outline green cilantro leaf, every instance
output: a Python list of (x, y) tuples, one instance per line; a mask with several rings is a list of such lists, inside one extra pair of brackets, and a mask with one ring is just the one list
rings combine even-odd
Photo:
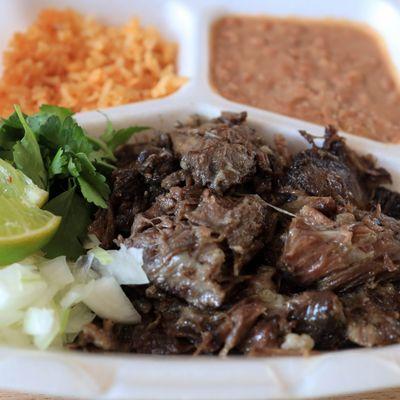
[(67, 117), (64, 121), (58, 136), (58, 145), (65, 147), (66, 150), (76, 153), (83, 152), (81, 153), (89, 154), (93, 151), (93, 147), (88, 137), (82, 128), (77, 123), (72, 117)]
[[(8, 126), (13, 128), (23, 130), (23, 126), (21, 122), (20, 118), (17, 112), (13, 112), (7, 119), (3, 119), (3, 123)], [(21, 111), (21, 113), (24, 117), (24, 118), (28, 117), (23, 113)]]
[(59, 147), (59, 149), (52, 160), (51, 161), (48, 168), (49, 177), (51, 178), (57, 175), (65, 175), (68, 171), (67, 164), (68, 166), (68, 158), (65, 154), (63, 149)]
[(54, 258), (61, 255), (65, 255), (70, 259), (75, 259), (84, 253), (82, 244), (87, 232), (87, 228), (90, 222), (91, 211), (86, 202), (77, 194), (75, 186), (54, 198), (47, 203), (44, 208), (54, 214), (62, 217), (62, 221), (58, 230), (50, 243), (43, 248), (43, 250), (48, 258)]
[(108, 127), (106, 131), (101, 137), (101, 138), (107, 145), (111, 152), (114, 152), (116, 148), (130, 140), (133, 135), (142, 131), (149, 129), (148, 127), (140, 126), (135, 126), (127, 128), (118, 130), (112, 130), (110, 131)]
[(4, 150), (12, 150), (17, 141), (21, 140), (23, 137), (23, 128), (16, 128), (13, 126), (8, 124), (7, 121), (2, 121), (0, 124), (0, 148)]
[(77, 179), (79, 186), (81, 190), (82, 194), (87, 201), (92, 203), (99, 207), (103, 208), (107, 208), (107, 203), (93, 185), (88, 182), (83, 178), (80, 175)]
[(15, 110), (24, 129), (24, 137), (13, 146), (13, 158), (16, 165), (24, 174), (31, 178), (36, 185), (44, 189), (47, 189), (47, 175), (38, 143), (34, 134), (25, 119), (19, 106), (15, 106)]
[(45, 114), (57, 116), (60, 120), (62, 123), (68, 117), (73, 116), (74, 113), (69, 109), (67, 108), (56, 106), (44, 104), (40, 107), (40, 112), (41, 114)]
[[(27, 117), (27, 121), (34, 133), (38, 136), (43, 133), (40, 131), (43, 129), (49, 131), (58, 131), (61, 125), (65, 120), (68, 117), (72, 116), (73, 114), (71, 110), (61, 107), (46, 105), (42, 105), (39, 112), (31, 116)], [(48, 126), (44, 127), (46, 124), (50, 124)], [(47, 123), (50, 119), (51, 123)], [(56, 123), (56, 126), (52, 125)]]
[(35, 131), (40, 138), (49, 146), (54, 150), (62, 147), (67, 152), (77, 153), (82, 152), (89, 155), (93, 150), (93, 146), (83, 130), (71, 116), (66, 117), (62, 123), (60, 118), (54, 115), (45, 117), (41, 116), (36, 120), (30, 121), (35, 124)]
[(90, 137), (91, 142), (97, 149), (90, 154), (90, 159), (94, 161), (96, 160), (107, 159), (111, 161), (116, 161), (116, 158), (113, 153), (107, 145), (107, 144), (100, 139), (94, 138), (95, 137)]
[(80, 169), (80, 174), (77, 178), (80, 187), (83, 195), (89, 203), (91, 202), (100, 207), (105, 208), (107, 207), (106, 201), (110, 192), (109, 187), (104, 176), (96, 171), (95, 167), (84, 153), (77, 153), (75, 156), (75, 160), (79, 162), (81, 170)]
[(81, 172), (81, 166), (79, 160), (73, 160), (75, 159), (71, 157), (68, 162), (68, 167), (67, 165), (68, 171), (74, 178), (80, 177), (79, 176)]

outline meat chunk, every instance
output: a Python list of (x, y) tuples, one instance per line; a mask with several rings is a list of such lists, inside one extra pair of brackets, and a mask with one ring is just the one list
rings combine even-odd
[(220, 283), (223, 279), (223, 269), (225, 262), (225, 254), (218, 241), (213, 237), (210, 230), (203, 226), (195, 226), (187, 220), (187, 214), (199, 204), (201, 192), (195, 189), (172, 188), (168, 194), (158, 197), (152, 208), (143, 213), (138, 215), (132, 228), (132, 235), (124, 243), (128, 246), (132, 246), (144, 248), (144, 269), (150, 280), (159, 287), (184, 299), (199, 307), (216, 307), (221, 305), (226, 293)]
[(118, 154), (121, 167), (112, 173), (112, 193), (109, 200), (109, 206), (107, 210), (99, 209), (89, 231), (97, 236), (104, 248), (112, 248), (114, 240), (120, 235), (125, 237), (129, 235), (135, 215), (147, 209), (158, 195), (164, 192), (161, 186), (162, 180), (178, 168), (177, 160), (169, 147), (160, 147), (171, 145), (166, 135), (158, 141), (152, 142), (146, 144), (128, 145), (121, 148)]
[(131, 165), (138, 160), (140, 154), (156, 154), (165, 149), (172, 153), (172, 144), (171, 139), (168, 134), (161, 132), (153, 132), (152, 134), (148, 133), (146, 136), (140, 140), (138, 140), (133, 143), (126, 144), (118, 148), (115, 153), (117, 160), (117, 166), (122, 169)]
[(75, 342), (72, 348), (85, 348), (89, 350), (94, 350), (99, 349), (109, 351), (113, 351), (117, 350), (122, 351), (127, 351), (128, 349), (117, 338), (115, 334), (114, 329), (115, 324), (109, 320), (104, 320), (102, 324), (90, 323), (85, 326), (80, 334), (77, 342)]
[(398, 286), (389, 283), (375, 287), (363, 287), (353, 292), (343, 296), (344, 310), (348, 320), (347, 331), (347, 336), (350, 341), (360, 346), (370, 347), (386, 345), (400, 342), (400, 292)]
[(220, 352), (220, 355), (226, 355), (240, 343), (247, 334), (249, 329), (254, 325), (258, 317), (263, 314), (265, 307), (260, 301), (248, 299), (244, 299), (243, 301), (234, 305), (227, 313), (223, 324), (218, 327), (217, 336), (223, 337), (224, 346)]
[(110, 203), (114, 218), (114, 224), (115, 226), (114, 239), (118, 233), (126, 236), (130, 231), (133, 221), (135, 215), (148, 207), (151, 200), (151, 197), (149, 192), (142, 190), (145, 186), (145, 180), (142, 174), (135, 168), (123, 168), (114, 172), (113, 177), (113, 191), (110, 199)]
[(337, 133), (337, 129), (332, 126), (328, 126), (325, 131), (325, 140), (323, 146), (323, 148), (333, 154), (356, 172), (364, 190), (367, 192), (367, 196), (370, 198), (375, 188), (382, 184), (391, 183), (391, 176), (388, 171), (381, 167), (376, 167), (376, 161), (372, 155), (359, 155), (348, 147), (344, 138), (341, 138)]
[[(131, 237), (124, 242), (127, 246), (144, 247), (144, 269), (150, 280), (158, 286), (174, 294), (199, 307), (221, 307), (230, 283), (243, 265), (251, 259), (262, 246), (266, 235), (268, 216), (266, 205), (258, 196), (243, 196), (238, 198), (228, 197), (220, 198), (205, 190), (200, 197), (197, 188), (190, 189), (172, 188), (168, 194), (158, 198), (154, 206), (135, 220)], [(232, 252), (233, 262), (229, 259)]]
[(308, 196), (301, 193), (293, 193), (291, 197), (284, 205), (285, 210), (287, 210), (292, 213), (297, 213), (306, 205), (315, 209), (327, 216), (332, 216), (336, 214), (337, 210), (337, 205), (332, 197), (324, 197)]
[(191, 151), (184, 155), (181, 160), (181, 167), (186, 170), (190, 171), (196, 184), (203, 186), (207, 186), (216, 191), (221, 193), (233, 186), (241, 184), (249, 176), (254, 175), (256, 170), (255, 153), (250, 150), (245, 146), (241, 144), (222, 142), (197, 151)]
[(289, 320), (296, 322), (293, 331), (301, 334), (306, 333), (312, 337), (318, 349), (329, 349), (338, 348), (344, 339), (345, 327), (346, 320), (340, 300), (333, 292), (327, 291), (307, 291), (292, 297), (288, 302), (289, 316)]
[(163, 189), (168, 190), (175, 186), (179, 187), (180, 186), (192, 186), (193, 182), (192, 178), (189, 172), (181, 169), (167, 176), (162, 180), (161, 185)]
[(141, 214), (138, 215), (132, 228), (132, 233), (143, 228), (139, 226), (143, 225), (152, 226), (151, 220), (168, 216), (172, 218), (176, 221), (187, 219), (187, 215), (197, 207), (200, 201), (204, 189), (196, 187), (191, 186), (187, 187), (173, 187), (165, 194), (157, 197), (151, 207)]
[(202, 120), (200, 117), (192, 118), (187, 122), (183, 124), (179, 124), (170, 134), (174, 150), (180, 157), (192, 151), (197, 151), (203, 148), (209, 147), (209, 145), (217, 143), (223, 140), (233, 143), (239, 143), (244, 144), (252, 141), (257, 143), (261, 143), (259, 138), (256, 134), (255, 130), (250, 128), (246, 123), (247, 113), (231, 113), (223, 112), (220, 117), (212, 120)]
[(115, 171), (112, 176), (113, 182), (113, 190), (109, 200), (109, 204), (108, 209), (99, 209), (96, 214), (93, 222), (89, 228), (89, 232), (95, 234), (104, 248), (108, 249), (113, 247), (115, 238), (120, 234), (125, 236), (129, 234), (134, 217), (138, 213), (145, 210), (149, 206), (150, 198), (149, 193), (144, 190), (145, 185), (143, 176), (134, 168), (123, 168)]
[(204, 227), (195, 227), (186, 222), (176, 223), (165, 216), (160, 223), (140, 233), (140, 237), (128, 239), (135, 247), (144, 246), (144, 269), (150, 281), (167, 291), (176, 295), (199, 307), (217, 307), (221, 305), (226, 293), (221, 284), (223, 280), (223, 269), (225, 261), (225, 254), (217, 242), (212, 236), (210, 230)]
[[(188, 215), (188, 220), (194, 224), (207, 227), (212, 230), (213, 234), (218, 234), (218, 240), (222, 242), (226, 241), (233, 254), (234, 260), (233, 268), (236, 276), (240, 270), (254, 255), (257, 251), (261, 249), (272, 235), (273, 231), (273, 219), (270, 213), (270, 220), (266, 220), (267, 210), (265, 202), (258, 195), (247, 195), (239, 198), (229, 197), (219, 197), (212, 194), (208, 190), (204, 191), (200, 202), (197, 208)], [(266, 231), (266, 223), (270, 225)]]
[(262, 318), (249, 332), (246, 338), (241, 345), (241, 352), (250, 356), (260, 356), (268, 354), (268, 352), (274, 349), (279, 349), (287, 332), (290, 332), (290, 324), (284, 319), (278, 316), (270, 318)]
[(233, 112), (223, 111), (220, 116), (214, 120), (231, 126), (234, 125), (239, 125), (245, 122), (247, 118), (247, 112), (241, 112), (237, 113)]
[(380, 183), (390, 182), (390, 175), (383, 168), (376, 168), (371, 157), (362, 157), (347, 148), (343, 139), (338, 136), (335, 129), (329, 127), (326, 131), (324, 144), (321, 148), (316, 146), (312, 137), (303, 132), (304, 136), (312, 143), (312, 148), (296, 154), (282, 181), (283, 191), (300, 190), (311, 196), (326, 197), (331, 197), (340, 202), (351, 203), (361, 208), (366, 207), (372, 197), (373, 191)]
[(279, 158), (269, 147), (265, 146), (257, 136), (255, 130), (251, 128), (245, 123), (246, 113), (235, 114), (231, 113), (222, 113), (221, 117), (211, 122), (199, 123), (196, 127), (183, 125), (171, 133), (175, 151), (181, 155), (181, 167), (192, 175), (195, 184), (208, 187), (220, 194), (235, 186), (248, 182), (258, 171), (265, 175), (270, 175), (274, 173), (274, 169), (280, 169)]
[(357, 217), (348, 211), (337, 215), (334, 221), (315, 209), (305, 205), (292, 221), (285, 237), (284, 249), (280, 261), (281, 266), (298, 284), (306, 287), (315, 286), (320, 289), (343, 290), (350, 289), (362, 283), (380, 279), (396, 279), (400, 274), (400, 222), (382, 214), (362, 212)]
[(332, 197), (341, 201), (347, 201), (361, 205), (365, 204), (367, 197), (357, 177), (352, 170), (333, 155), (327, 152), (313, 149), (297, 154), (289, 168), (284, 182), (285, 186), (292, 189), (305, 191), (308, 195), (322, 197)]
[(285, 335), (291, 331), (293, 323), (288, 321), (287, 314), (288, 309), (287, 302), (287, 297), (278, 292), (278, 287), (272, 278), (276, 271), (272, 268), (261, 266), (257, 271), (246, 283), (245, 287), (240, 291), (240, 295), (246, 298), (256, 298), (264, 307), (264, 311), (262, 315), (248, 332), (246, 338), (241, 342), (240, 349), (243, 353), (254, 356), (261, 356), (267, 354), (273, 349), (279, 349), (284, 339)]
[(374, 205), (379, 205), (381, 209), (382, 213), (394, 218), (400, 219), (400, 193), (396, 192), (383, 187), (380, 187), (376, 190), (373, 202)]

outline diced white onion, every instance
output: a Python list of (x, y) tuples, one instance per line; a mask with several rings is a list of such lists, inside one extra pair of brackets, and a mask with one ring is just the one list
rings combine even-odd
[(141, 317), (123, 291), (120, 284), (143, 284), (149, 282), (142, 268), (142, 250), (123, 247), (119, 250), (107, 251), (97, 248), (87, 255), (82, 257), (75, 263), (68, 263), (65, 257), (58, 257), (52, 260), (46, 260), (40, 255), (33, 255), (24, 261), (0, 268), (0, 344), (23, 346), (34, 345), (40, 349), (45, 349), (51, 346), (61, 346), (69, 340), (73, 340), (86, 324), (92, 321), (96, 314), (102, 318), (110, 319), (116, 322), (132, 324), (140, 322)]
[(95, 281), (90, 281), (89, 283), (85, 284), (77, 284), (72, 287), (64, 296), (61, 300), (60, 304), (62, 308), (68, 308), (73, 306), (83, 301), (88, 295), (92, 289), (94, 282)]
[(39, 267), (41, 275), (43, 276), (48, 283), (56, 286), (62, 288), (74, 282), (74, 278), (67, 263), (65, 256), (61, 256), (54, 259), (41, 263)]
[(94, 264), (94, 269), (99, 272), (103, 276), (113, 276), (120, 285), (135, 285), (148, 284), (149, 281), (142, 267), (143, 265), (143, 250), (141, 249), (132, 247), (128, 248), (123, 244), (119, 250), (112, 250), (106, 251), (100, 248), (92, 249), (89, 253), (94, 255), (99, 262)]
[(115, 250), (110, 250), (108, 251), (100, 247), (95, 247), (89, 251), (89, 254), (92, 254), (102, 265), (106, 265), (106, 266), (110, 265), (113, 261), (113, 252), (115, 252)]
[(71, 308), (69, 316), (67, 325), (65, 329), (65, 334), (75, 334), (80, 332), (85, 325), (89, 323), (94, 319), (95, 315), (85, 304), (79, 303)]
[(10, 326), (19, 321), (23, 319), (24, 315), (24, 312), (17, 310), (2, 310), (0, 313), (0, 329), (3, 327)]
[(130, 324), (140, 323), (141, 319), (140, 314), (135, 309), (130, 301), (125, 294), (116, 280), (112, 277), (103, 277), (93, 282), (93, 286), (87, 297), (83, 301), (92, 311), (102, 318), (110, 319), (116, 322)]
[(17, 264), (13, 264), (0, 270), (0, 281), (1, 285), (0, 290), (0, 310), (22, 309), (31, 305), (43, 295), (48, 287), (48, 285), (35, 268), (29, 265)]
[(55, 321), (55, 311), (50, 308), (40, 308), (32, 307), (27, 310), (25, 316), (23, 326), (24, 332), (31, 335), (46, 335), (50, 333), (53, 328)]
[(310, 336), (306, 334), (300, 334), (290, 333), (285, 336), (285, 339), (281, 346), (282, 349), (289, 350), (295, 350), (306, 351), (311, 350), (314, 346), (314, 341), (311, 336)]

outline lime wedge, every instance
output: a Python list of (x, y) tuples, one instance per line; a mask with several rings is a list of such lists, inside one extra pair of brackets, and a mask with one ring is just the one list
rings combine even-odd
[(32, 180), (20, 171), (14, 168), (11, 164), (4, 160), (0, 159), (0, 194), (4, 195), (11, 198), (16, 198), (27, 205), (31, 205), (39, 207), (43, 206), (48, 198), (48, 193), (34, 184)]
[(28, 206), (18, 199), (14, 199), (0, 194), (0, 265), (7, 265), (21, 260), (40, 249), (49, 242), (57, 230), (61, 221), (60, 217), (54, 215), (49, 212), (36, 207)]

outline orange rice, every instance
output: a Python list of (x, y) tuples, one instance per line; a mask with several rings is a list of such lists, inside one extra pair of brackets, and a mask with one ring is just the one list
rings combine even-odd
[(151, 27), (142, 28), (137, 18), (120, 27), (106, 26), (91, 18), (70, 10), (46, 9), (40, 13), (35, 23), (24, 33), (15, 33), (3, 58), (4, 67), (0, 85), (0, 115), (4, 116), (11, 112), (13, 104), (19, 104), (26, 113), (36, 112), (42, 103), (64, 106), (76, 111), (101, 108), (162, 97), (175, 91), (187, 80), (176, 75), (176, 67), (177, 45), (163, 39), (158, 31)]

